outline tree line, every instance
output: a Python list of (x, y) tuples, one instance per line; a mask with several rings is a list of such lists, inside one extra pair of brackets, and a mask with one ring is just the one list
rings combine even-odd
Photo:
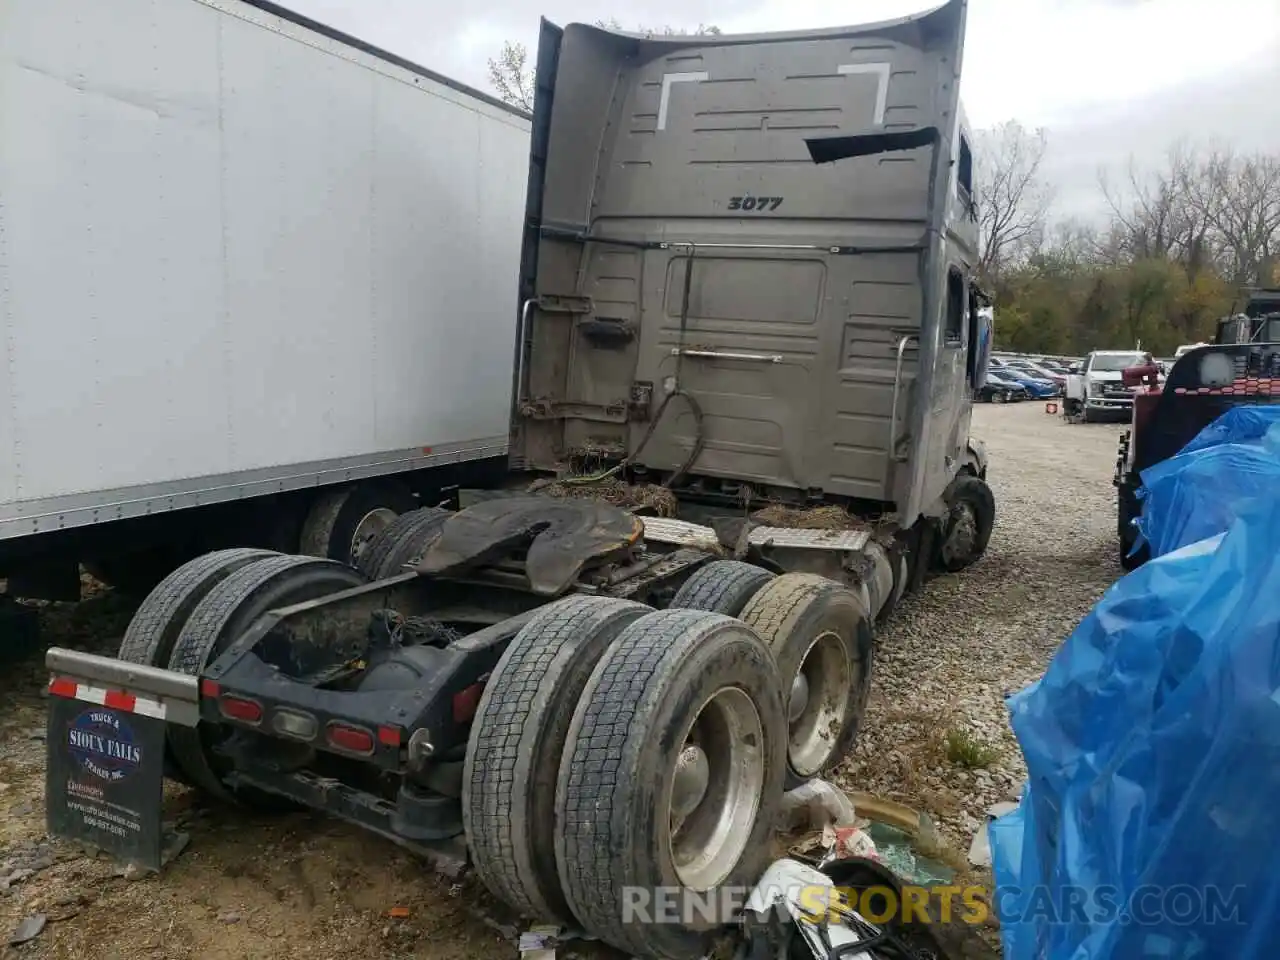
[(1248, 154), (1178, 142), (1169, 147), (1162, 162), (1142, 167), (1131, 160), (1119, 176), (1115, 170), (1099, 171), (1097, 189), (1103, 215), (1092, 221), (1054, 217), (1053, 190), (1043, 174), (1049, 143), (1045, 130), (1028, 131), (1014, 120), (975, 136), (975, 190), (981, 237), (980, 271), (996, 302), (997, 343), (1006, 349), (1076, 355), (1095, 349), (1141, 346), (1164, 356), (1181, 344), (1211, 339), (1218, 319), (1241, 309), (1249, 288), (1280, 285), (1280, 155)]
[[(1131, 160), (1123, 170), (1099, 171), (1097, 187), (1101, 215), (1090, 220), (1061, 216), (1044, 165), (1051, 144), (1046, 130), (1030, 130), (1014, 119), (976, 134), (974, 191), (980, 230), (979, 272), (996, 305), (996, 344), (1002, 349), (1079, 356), (1093, 349), (1142, 347), (1160, 355), (1170, 354), (1178, 345), (1211, 339), (1218, 319), (1240, 309), (1250, 287), (1280, 286), (1280, 154), (1247, 154), (1180, 141), (1170, 146), (1162, 162), (1142, 167)], [(523, 109), (532, 110), (535, 78), (527, 48), (509, 41), (488, 64), (491, 83), (501, 98)], [(694, 29), (638, 27), (635, 32), (654, 35), (719, 34), (715, 25)], [(617, 30), (625, 28), (615, 19), (596, 25)]]

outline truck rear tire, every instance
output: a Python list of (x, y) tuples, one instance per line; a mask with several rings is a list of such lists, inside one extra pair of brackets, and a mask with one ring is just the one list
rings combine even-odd
[(702, 610), (737, 617), (755, 594), (775, 578), (774, 574), (764, 568), (738, 561), (718, 560), (707, 564), (696, 571), (678, 590), (668, 608)]
[[(275, 555), (270, 551), (247, 548), (240, 548), (213, 552), (189, 561), (165, 577), (146, 598), (131, 619), (117, 653), (117, 659), (132, 663), (163, 668), (168, 665), (174, 644), (191, 613), (208, 592), (237, 570), (257, 560)], [(185, 776), (174, 761), (170, 746), (165, 746), (165, 774), (171, 779), (186, 782)]]
[(523, 914), (571, 924), (575, 922), (561, 888), (556, 866), (554, 829), (556, 783), (569, 726), (580, 697), (599, 659), (624, 628), (653, 609), (642, 604), (595, 596), (573, 596), (543, 607), (521, 630), (504, 653), (485, 688), (471, 728), (462, 781), (462, 807), (465, 832), (477, 873), (490, 892)]
[[(614, 947), (642, 957), (692, 958), (704, 955), (709, 938), (727, 918), (698, 920), (698, 906), (711, 890), (753, 885), (771, 858), (770, 841), (780, 812), (787, 736), (781, 681), (773, 658), (760, 638), (741, 622), (722, 615), (692, 610), (664, 610), (636, 619), (616, 639), (594, 669), (572, 719), (559, 772), (556, 796), (556, 857), (559, 876), (570, 910), (586, 929)], [(623, 893), (627, 888), (675, 894), (657, 903), (676, 912), (668, 916), (629, 915)]]
[(423, 508), (402, 514), (376, 535), (361, 552), (356, 565), (370, 580), (382, 580), (403, 572), (403, 567), (422, 553), (429, 544), (439, 533), (445, 521), (454, 514), (450, 511), (438, 508)]
[(330, 559), (346, 564), (356, 564), (365, 548), (401, 514), (414, 510), (419, 505), (408, 489), (393, 481), (370, 481), (322, 492), (313, 503), (303, 523), (300, 539), (299, 554)]
[[(269, 610), (364, 584), (367, 579), (356, 570), (333, 561), (310, 557), (273, 555), (249, 562), (214, 586), (193, 609), (175, 642), (167, 667), (171, 670), (197, 676), (242, 634), (252, 623)], [(201, 723), (196, 729), (171, 724), (167, 733), (172, 756), (189, 781), (212, 796), (228, 801), (244, 801), (247, 805), (277, 808), (288, 804), (250, 791), (231, 792), (223, 783), (227, 762), (213, 752), (213, 747), (227, 731), (214, 725)]]
[(175, 642), (192, 611), (214, 587), (236, 571), (252, 562), (277, 555), (270, 551), (248, 548), (238, 548), (209, 553), (188, 562), (168, 575), (147, 596), (130, 621), (116, 657), (128, 662), (163, 668), (167, 666)]
[(765, 641), (777, 663), (787, 705), (788, 737), (786, 787), (791, 788), (830, 771), (850, 752), (864, 715), (870, 690), (873, 649), (871, 621), (858, 595), (846, 586), (815, 574), (791, 573), (780, 576), (758, 593), (742, 613), (742, 620)]

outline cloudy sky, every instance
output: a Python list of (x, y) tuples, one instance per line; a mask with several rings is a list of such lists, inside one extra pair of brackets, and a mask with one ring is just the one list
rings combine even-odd
[[(1098, 168), (1123, 169), (1131, 156), (1141, 163), (1158, 163), (1170, 142), (1180, 139), (1280, 153), (1280, 2), (1276, 0), (972, 0), (961, 91), (973, 124), (984, 127), (1010, 118), (1049, 129), (1049, 172), (1057, 186), (1057, 214), (1096, 212)], [(617, 18), (627, 27), (714, 24), (727, 33), (842, 25), (884, 19), (936, 6), (929, 0), (647, 0), (642, 6), (608, 0), (278, 0), (286, 6), (474, 86), (488, 90), (486, 61), (509, 39), (534, 44), (540, 15), (559, 23)]]

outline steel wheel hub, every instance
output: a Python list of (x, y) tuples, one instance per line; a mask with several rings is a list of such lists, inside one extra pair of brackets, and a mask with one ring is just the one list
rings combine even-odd
[(723, 882), (739, 861), (747, 845), (757, 814), (765, 776), (763, 725), (755, 705), (748, 694), (736, 687), (725, 687), (705, 701), (685, 737), (683, 747), (677, 756), (668, 797), (669, 847), (678, 880), (692, 890), (708, 890)]
[(791, 686), (791, 699), (788, 706), (789, 722), (789, 761), (794, 772), (801, 777), (814, 776), (823, 769), (836, 748), (845, 724), (845, 706), (853, 680), (853, 669), (842, 638), (834, 632), (824, 632), (814, 639), (804, 657)]
[(357, 524), (353, 532), (351, 544), (351, 557), (353, 561), (357, 560), (372, 540), (396, 519), (399, 514), (388, 508), (378, 508), (365, 514)]

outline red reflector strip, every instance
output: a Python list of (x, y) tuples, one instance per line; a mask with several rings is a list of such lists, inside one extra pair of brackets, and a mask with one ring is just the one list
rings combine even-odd
[(110, 709), (152, 717), (158, 719), (166, 719), (167, 711), (164, 701), (134, 695), (125, 691), (104, 688), (82, 683), (70, 678), (60, 677), (52, 677), (48, 687), (50, 695), (96, 704)]
[(214, 681), (205, 679), (201, 680), (200, 689), (202, 696), (208, 698), (215, 698), (219, 696), (220, 692), (219, 684)]
[(77, 683), (73, 680), (55, 677), (50, 680), (49, 687), (49, 693), (52, 695), (70, 699), (76, 699), (77, 695)]
[(136, 704), (136, 696), (122, 691), (108, 690), (105, 695), (104, 702), (104, 706), (110, 708), (128, 712), (132, 712)]
[(401, 743), (401, 732), (399, 728), (387, 726), (381, 726), (378, 730), (378, 739), (381, 744), (392, 747), (398, 747)]

